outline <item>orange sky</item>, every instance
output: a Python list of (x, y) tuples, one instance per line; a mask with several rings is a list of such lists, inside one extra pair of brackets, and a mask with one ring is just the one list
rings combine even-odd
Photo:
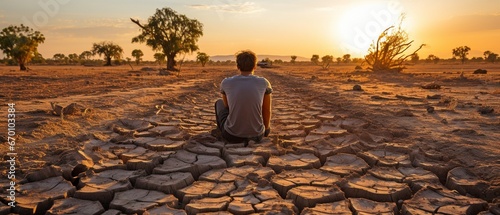
[(12, 24), (16, 25), (23, 23), (40, 30), (47, 38), (45, 43), (40, 46), (39, 50), (46, 59), (57, 53), (67, 54), (80, 52), (91, 49), (92, 43), (107, 40), (112, 41), (122, 46), (125, 52), (123, 57), (130, 57), (132, 49), (141, 49), (146, 53), (145, 59), (152, 59), (153, 51), (144, 45), (131, 43), (131, 38), (138, 34), (138, 28), (128, 19), (132, 17), (145, 20), (154, 13), (156, 8), (169, 7), (191, 18), (195, 18), (204, 24), (204, 35), (199, 42), (200, 51), (205, 52), (210, 55), (225, 55), (232, 54), (242, 49), (250, 49), (259, 54), (296, 55), (310, 58), (312, 54), (340, 56), (348, 53), (356, 57), (363, 57), (371, 41), (386, 27), (395, 24), (401, 12), (406, 14), (405, 27), (417, 44), (429, 44), (420, 53), (421, 59), (431, 54), (443, 58), (450, 58), (452, 48), (465, 45), (472, 48), (470, 56), (481, 56), (486, 49), (500, 54), (500, 0), (455, 1), (449, 0), (430, 1), (391, 0), (387, 1), (371, 0), (256, 0), (252, 1), (234, 0), (146, 0), (142, 1), (124, 0), (87, 1), (67, 0), (1, 0), (0, 5), (0, 29)]

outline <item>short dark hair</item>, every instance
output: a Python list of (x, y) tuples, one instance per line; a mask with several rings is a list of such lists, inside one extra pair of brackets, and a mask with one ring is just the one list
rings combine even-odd
[(237, 53), (236, 58), (237, 66), (240, 71), (245, 72), (252, 72), (256, 66), (257, 60), (256, 54), (253, 52), (249, 50), (245, 50)]

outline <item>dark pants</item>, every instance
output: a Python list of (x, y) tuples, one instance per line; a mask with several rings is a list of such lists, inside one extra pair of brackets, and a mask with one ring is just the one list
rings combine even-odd
[(260, 142), (262, 139), (262, 135), (260, 136), (255, 137), (251, 138), (243, 138), (235, 136), (230, 134), (224, 129), (224, 125), (226, 121), (229, 114), (229, 108), (226, 108), (222, 99), (218, 99), (215, 104), (216, 120), (218, 129), (220, 130), (224, 139), (231, 143), (246, 143), (246, 144), (251, 140), (255, 140), (253, 141)]

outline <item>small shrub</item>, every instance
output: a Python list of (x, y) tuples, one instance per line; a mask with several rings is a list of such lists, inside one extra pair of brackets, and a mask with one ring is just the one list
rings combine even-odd
[(473, 74), (487, 74), (487, 70), (480, 69), (476, 69), (478, 70), (475, 70)]

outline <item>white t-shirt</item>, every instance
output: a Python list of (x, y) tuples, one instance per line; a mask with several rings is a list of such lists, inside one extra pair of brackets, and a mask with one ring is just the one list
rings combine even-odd
[(264, 133), (265, 129), (262, 116), (262, 108), (264, 95), (272, 93), (272, 87), (268, 80), (262, 77), (251, 75), (247, 76), (238, 75), (224, 79), (221, 84), (221, 93), (226, 95), (229, 108), (229, 114), (223, 128), (230, 134), (237, 137), (246, 138), (256, 137)]

